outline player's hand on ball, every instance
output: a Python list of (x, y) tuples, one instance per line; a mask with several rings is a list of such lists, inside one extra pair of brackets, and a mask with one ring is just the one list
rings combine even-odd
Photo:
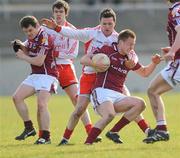
[(161, 61), (162, 60), (164, 59), (158, 54), (156, 54), (152, 56), (152, 62), (155, 64), (159, 64)]
[(95, 63), (94, 65), (95, 69), (99, 72), (104, 72), (105, 71), (109, 68), (109, 64), (105, 64), (101, 61), (104, 59), (100, 59), (99, 62)]
[(110, 65), (110, 59), (109, 58), (106, 54), (100, 53), (96, 54), (92, 57), (92, 60), (93, 66), (97, 72), (104, 72), (108, 69)]
[(51, 29), (55, 30), (55, 29), (57, 26), (57, 24), (54, 19), (51, 18), (51, 19), (42, 18), (40, 21), (42, 25), (43, 24), (47, 27)]

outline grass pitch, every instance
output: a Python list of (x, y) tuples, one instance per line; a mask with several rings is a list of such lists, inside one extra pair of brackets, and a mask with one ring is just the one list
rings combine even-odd
[[(102, 133), (103, 141), (100, 143), (90, 146), (85, 145), (83, 144), (86, 138), (85, 130), (81, 122), (78, 124), (70, 141), (71, 145), (57, 147), (57, 143), (58, 144), (65, 128), (69, 117), (73, 109), (71, 103), (67, 97), (63, 96), (53, 96), (49, 104), (49, 108), (51, 115), (51, 138), (52, 144), (48, 145), (33, 145), (38, 136), (28, 138), (24, 141), (17, 141), (13, 138), (22, 132), (23, 127), (23, 123), (17, 113), (10, 97), (0, 97), (0, 157), (3, 158), (119, 158), (117, 157), (126, 158), (172, 158), (179, 158), (180, 152), (180, 122), (179, 124), (180, 116), (180, 93), (169, 93), (171, 94), (164, 95), (163, 98), (165, 102), (168, 126), (170, 133), (170, 141), (166, 142), (158, 142), (154, 144), (145, 144), (141, 142), (145, 137), (145, 136), (134, 122), (124, 128), (120, 133), (121, 137), (125, 144), (115, 144), (107, 139), (106, 140), (105, 134), (121, 116), (117, 116), (113, 122), (109, 125), (106, 128)], [(26, 100), (29, 108), (30, 115), (34, 124), (37, 130), (36, 111), (36, 97), (32, 97)], [(146, 96), (141, 94), (134, 94), (144, 98), (147, 103), (147, 107), (144, 113), (145, 118), (150, 123), (151, 127), (155, 127), (155, 121), (150, 107), (149, 102)], [(93, 111), (91, 106), (89, 106), (90, 113), (93, 123), (99, 118)]]

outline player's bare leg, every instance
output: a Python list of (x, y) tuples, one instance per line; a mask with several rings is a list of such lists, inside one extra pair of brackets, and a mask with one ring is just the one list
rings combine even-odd
[(28, 98), (28, 97), (33, 95), (35, 92), (34, 88), (30, 86), (23, 84), (21, 84), (17, 89), (15, 93), (13, 95), (13, 101), (18, 112), (18, 113), (24, 122), (25, 129), (24, 130), (20, 135), (15, 138), (17, 140), (23, 140), (30, 136), (32, 136), (36, 135), (35, 129), (34, 129), (32, 121), (30, 119), (28, 110), (27, 106), (24, 101), (24, 99)]
[(166, 120), (165, 115), (165, 110), (163, 101), (160, 95), (166, 92), (171, 90), (172, 88), (162, 77), (161, 75), (158, 75), (151, 83), (148, 89), (148, 95), (151, 105), (154, 115), (156, 119), (156, 121), (161, 120)]
[[(153, 132), (152, 128), (151, 130), (148, 124), (144, 118), (142, 114), (140, 114), (135, 120), (135, 121), (141, 130), (147, 135), (154, 133)], [(127, 96), (131, 96), (131, 95), (127, 87), (125, 86), (127, 85), (124, 85), (123, 90), (123, 94)]]
[(116, 112), (115, 112), (113, 104), (110, 102), (108, 101), (103, 103), (95, 109), (97, 110), (97, 111), (101, 117), (101, 119), (95, 124), (87, 138), (85, 142), (85, 144), (91, 144), (95, 141), (98, 136), (107, 125), (112, 121), (116, 114)]
[[(71, 100), (74, 106), (76, 106), (77, 104), (77, 100), (78, 96), (77, 98), (78, 89), (77, 84), (72, 84), (74, 85), (71, 85), (67, 87), (64, 89)], [(88, 126), (91, 126), (91, 122), (88, 110), (84, 111), (86, 112), (83, 111), (83, 115), (82, 115), (81, 119), (86, 129), (86, 131), (88, 134), (89, 130)], [(82, 100), (78, 102), (78, 106), (80, 102), (82, 102), (82, 104), (87, 104), (88, 106), (89, 102), (88, 100), (87, 102), (85, 97), (85, 101), (84, 103), (84, 99), (80, 99)], [(81, 107), (81, 103), (80, 105)], [(87, 109), (87, 106), (86, 107)]]
[(127, 97), (122, 100), (121, 101), (114, 104), (115, 110), (117, 113), (121, 112), (125, 112), (123, 116), (114, 126), (110, 131), (106, 133), (106, 136), (111, 140), (116, 143), (122, 143), (122, 139), (121, 141), (119, 134), (118, 136), (118, 132), (132, 121), (136, 119), (145, 108), (145, 103), (142, 99), (135, 97)]
[[(167, 126), (165, 114), (165, 108), (164, 103), (161, 97), (161, 93), (162, 94), (171, 90), (172, 88), (162, 77), (160, 74), (159, 75), (155, 77), (155, 78), (151, 83), (148, 89), (148, 96), (151, 104), (152, 110), (156, 120), (157, 124), (156, 128), (157, 132), (156, 136), (159, 135), (163, 135), (164, 141), (165, 140), (169, 140), (169, 134), (167, 130)], [(153, 141), (152, 142), (150, 141), (148, 142), (148, 140), (152, 140), (153, 139), (146, 139), (143, 141), (149, 143), (153, 143)], [(157, 140), (159, 140), (161, 139), (159, 136)]]
[[(59, 145), (67, 144), (72, 134), (74, 129), (79, 121), (79, 120), (86, 110), (89, 103), (89, 97), (87, 96), (78, 96), (77, 104), (73, 113), (71, 114), (68, 124), (64, 133), (63, 138), (60, 143)], [(91, 119), (89, 123), (92, 124), (91, 121)]]
[(38, 120), (39, 130), (40, 128), (42, 132), (40, 137), (39, 138), (35, 143), (36, 144), (49, 144), (50, 142), (50, 115), (48, 109), (48, 102), (51, 96), (51, 94), (47, 91), (42, 90), (38, 92), (37, 95), (38, 112), (38, 116), (39, 116)]

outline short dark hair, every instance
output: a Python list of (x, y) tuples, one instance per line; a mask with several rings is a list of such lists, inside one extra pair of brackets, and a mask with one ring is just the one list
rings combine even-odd
[(124, 29), (126, 30), (123, 30), (119, 33), (118, 38), (118, 44), (120, 40), (124, 41), (128, 39), (129, 37), (135, 39), (136, 37), (135, 31), (134, 33), (133, 31), (129, 29)]
[(26, 16), (22, 18), (21, 19), (19, 23), (22, 29), (23, 28), (28, 28), (31, 24), (31, 26), (36, 27), (38, 23), (38, 20), (33, 16)]
[(54, 11), (54, 8), (58, 8), (59, 9), (64, 8), (66, 16), (67, 15), (68, 15), (70, 8), (69, 4), (65, 1), (63, 0), (58, 0), (54, 2), (52, 6), (52, 11)]
[(100, 16), (100, 20), (103, 18), (108, 18), (112, 17), (115, 23), (116, 21), (116, 13), (112, 10), (114, 9), (108, 8), (106, 10), (105, 8), (102, 12), (101, 10)]
[(180, 0), (167, 0), (172, 3), (179, 2)]

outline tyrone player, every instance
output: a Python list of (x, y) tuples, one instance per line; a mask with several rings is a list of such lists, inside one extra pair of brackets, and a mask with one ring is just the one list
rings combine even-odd
[(53, 55), (53, 45), (51, 37), (40, 27), (39, 23), (35, 17), (31, 16), (24, 16), (20, 21), (20, 25), (23, 31), (27, 37), (27, 39), (24, 43), (25, 49), (19, 49), (16, 54), (17, 57), (27, 62), (31, 65), (31, 74), (22, 82), (13, 95), (13, 100), (18, 113), (24, 122), (25, 129), (20, 135), (15, 138), (17, 140), (23, 140), (30, 136), (34, 136), (36, 133), (29, 115), (28, 109), (24, 100), (29, 97), (35, 94), (37, 95), (37, 116), (39, 128), (42, 132), (42, 134), (34, 144), (47, 144), (51, 143), (50, 140), (50, 118), (48, 108), (48, 102), (51, 96), (51, 93), (55, 93), (57, 88), (58, 83), (57, 76), (58, 78), (58, 73)]
[(148, 94), (151, 105), (152, 110), (156, 120), (156, 124), (155, 133), (152, 135), (143, 140), (146, 143), (152, 143), (158, 141), (168, 141), (169, 139), (169, 133), (167, 129), (167, 124), (166, 120), (164, 103), (161, 97), (162, 94), (171, 90), (180, 83), (180, 0), (167, 0), (172, 3), (172, 5), (169, 9), (167, 28), (169, 43), (170, 47), (161, 48), (164, 53), (164, 58), (169, 61), (167, 65), (153, 80), (150, 85), (148, 89)]
[[(95, 84), (91, 96), (91, 101), (95, 110), (102, 118), (95, 124), (87, 138), (84, 144), (93, 144), (97, 137), (102, 131), (113, 119), (117, 113), (125, 113), (122, 117), (109, 132), (105, 135), (110, 139), (116, 143), (122, 143), (122, 142), (118, 133), (121, 129), (132, 121), (136, 119), (136, 117), (140, 115), (145, 108), (145, 102), (140, 98), (131, 96), (127, 96), (123, 94), (123, 89), (126, 78), (129, 71), (132, 70), (138, 74), (143, 77), (148, 77), (153, 71), (156, 67), (156, 65), (160, 63), (160, 56), (156, 55), (152, 57), (152, 62), (148, 66), (144, 66), (138, 63), (136, 64), (133, 60), (129, 59), (127, 55), (134, 50), (136, 38), (135, 32), (127, 29), (120, 32), (118, 38), (118, 43), (111, 46), (104, 46), (100, 49), (94, 53), (103, 53), (108, 55), (111, 64), (107, 71), (99, 73), (97, 73)], [(133, 68), (127, 68), (133, 65)], [(91, 60), (91, 58), (88, 59)]]
[[(77, 40), (71, 39), (60, 34), (50, 29), (45, 28), (50, 34), (54, 35), (54, 41), (55, 39), (54, 48), (54, 53), (56, 57), (56, 61), (57, 67), (59, 74), (59, 78), (58, 78), (60, 85), (62, 88), (64, 90), (71, 100), (74, 106), (76, 106), (77, 101), (78, 89), (78, 85), (77, 87), (78, 81), (76, 75), (75, 69), (73, 64), (73, 60), (78, 54), (79, 45), (79, 41)], [(68, 17), (69, 10), (70, 8), (68, 3), (63, 0), (58, 0), (53, 3), (52, 7), (53, 15), (54, 19), (58, 25), (65, 26), (65, 27), (75, 29), (75, 27), (66, 20), (67, 15)], [(87, 134), (88, 134), (91, 128), (91, 121), (90, 119), (88, 110), (87, 109), (81, 119), (85, 127)]]

